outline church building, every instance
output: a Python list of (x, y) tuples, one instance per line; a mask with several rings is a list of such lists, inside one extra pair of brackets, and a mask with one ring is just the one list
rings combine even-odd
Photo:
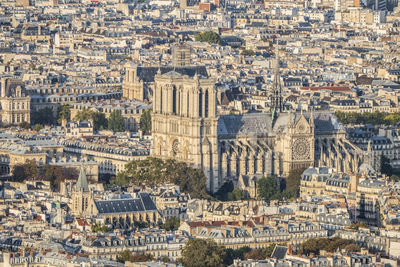
[(196, 74), (192, 77), (173, 70), (163, 73), (159, 70), (154, 77), (153, 98), (152, 133), (153, 137), (152, 156), (168, 159), (174, 159), (186, 162), (191, 165), (203, 169), (207, 178), (207, 187), (209, 191), (216, 192), (226, 181), (251, 180), (256, 180), (263, 176), (286, 176), (291, 170), (313, 166), (326, 166), (342, 171), (358, 172), (364, 156), (361, 150), (346, 139), (344, 129), (332, 112), (313, 111), (307, 112), (287, 111), (283, 110), (283, 101), (279, 70), (279, 59), (277, 58), (272, 91), (270, 95), (271, 103), (271, 111), (264, 113), (250, 113), (238, 115), (217, 115), (217, 95), (214, 78)]

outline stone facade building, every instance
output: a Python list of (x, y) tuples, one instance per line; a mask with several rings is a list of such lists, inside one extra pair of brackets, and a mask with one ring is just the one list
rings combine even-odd
[(26, 122), (30, 123), (30, 97), (26, 93), (25, 87), (23, 83), (19, 81), (6, 78), (2, 78), (0, 82), (1, 83), (0, 106), (0, 123), (7, 125), (16, 125), (22, 122)]
[(186, 162), (196, 167), (202, 168), (207, 178), (207, 189), (214, 192), (228, 180), (237, 181), (240, 176), (245, 176), (249, 179), (257, 179), (266, 175), (285, 176), (293, 169), (306, 168), (315, 165), (332, 167), (342, 171), (350, 171), (357, 172), (365, 156), (360, 149), (352, 144), (346, 139), (344, 129), (333, 114), (329, 112), (299, 112), (283, 111), (283, 105), (282, 88), (280, 84), (279, 69), (275, 70), (275, 79), (271, 97), (271, 111), (266, 113), (250, 113), (238, 115), (217, 115), (217, 94), (214, 80), (200, 75), (192, 77), (173, 71), (162, 74), (159, 70), (154, 79), (153, 111), (152, 122), (153, 146), (152, 155), (156, 157), (174, 159)]

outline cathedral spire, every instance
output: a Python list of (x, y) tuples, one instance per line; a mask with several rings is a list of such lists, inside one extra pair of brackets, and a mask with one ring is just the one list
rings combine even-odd
[(273, 125), (279, 115), (280, 111), (281, 113), (283, 109), (282, 102), (282, 86), (280, 80), (280, 72), (279, 51), (279, 40), (277, 40), (276, 50), (275, 54), (276, 58), (275, 61), (274, 74), (272, 92), (271, 101), (272, 121)]

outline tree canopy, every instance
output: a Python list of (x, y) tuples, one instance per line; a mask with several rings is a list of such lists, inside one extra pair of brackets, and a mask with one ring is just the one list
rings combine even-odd
[(26, 180), (33, 180), (37, 179), (42, 178), (47, 181), (50, 181), (50, 186), (53, 191), (59, 191), (61, 182), (65, 180), (74, 179), (78, 176), (78, 171), (75, 169), (52, 165), (46, 165), (40, 169), (36, 162), (29, 160), (24, 163), (14, 166), (11, 179), (16, 182), (23, 182)]
[(29, 123), (25, 121), (23, 123), (22, 121), (19, 125), (20, 128), (28, 130), (29, 128), (30, 130), (30, 123)]
[(95, 131), (100, 130), (107, 129), (108, 127), (108, 121), (104, 113), (91, 110), (87, 109), (82, 109), (84, 110), (79, 111), (74, 118), (74, 120), (81, 121), (92, 121), (93, 123), (93, 128)]
[(269, 201), (273, 199), (276, 199), (276, 197), (279, 192), (277, 181), (275, 178), (271, 177), (263, 177), (257, 181), (257, 189), (258, 197), (264, 199), (264, 200)]
[(335, 114), (338, 118), (341, 123), (346, 124), (361, 124), (384, 125), (397, 125), (400, 121), (400, 113), (390, 113), (390, 114), (383, 112), (376, 111), (374, 112), (366, 112), (362, 113), (354, 112), (348, 112), (336, 111)]
[(151, 131), (152, 126), (151, 117), (152, 110), (150, 109), (146, 109), (142, 114), (140, 120), (140, 128), (145, 134), (149, 134)]
[(27, 160), (25, 163), (14, 166), (12, 173), (12, 180), (16, 182), (22, 182), (26, 180), (30, 180), (38, 178), (39, 173), (39, 169), (36, 163), (32, 160)]
[(58, 124), (62, 124), (62, 122), (64, 119), (68, 121), (71, 119), (71, 107), (68, 105), (62, 105), (58, 110), (57, 116), (57, 120)]
[(108, 129), (113, 131), (116, 132), (120, 132), (124, 131), (124, 123), (121, 111), (119, 110), (113, 110), (110, 114), (109, 118), (108, 119)]
[(125, 171), (119, 174), (113, 182), (119, 186), (123, 186), (131, 184), (138, 185), (146, 185), (151, 187), (165, 183), (173, 183), (180, 186), (180, 188), (183, 192), (188, 193), (195, 198), (210, 198), (206, 190), (206, 178), (202, 170), (191, 167), (185, 163), (172, 160), (165, 160), (149, 157), (144, 160), (135, 160), (128, 163), (125, 168)]
[(360, 247), (352, 240), (343, 239), (338, 237), (333, 237), (335, 238), (315, 238), (309, 239), (300, 245), (300, 251), (299, 249), (300, 254), (310, 255), (308, 254), (313, 253), (319, 256), (320, 250), (325, 250), (329, 252), (334, 252), (338, 250), (339, 249), (347, 249), (351, 252), (356, 252), (360, 251)]
[(178, 229), (180, 225), (180, 219), (176, 217), (172, 217), (168, 219), (159, 227), (168, 231), (173, 231), (178, 230)]
[(132, 252), (128, 250), (124, 250), (117, 255), (117, 260), (122, 263), (124, 263), (128, 261), (131, 262), (145, 262), (154, 260), (154, 257), (150, 254), (139, 254), (133, 255), (133, 253)]
[(201, 42), (206, 42), (212, 44), (221, 44), (222, 41), (220, 35), (212, 31), (204, 31), (206, 32), (199, 33), (195, 35), (195, 40)]
[(295, 169), (290, 171), (286, 179), (281, 180), (281, 182), (278, 187), (278, 183), (276, 179), (272, 177), (264, 177), (257, 181), (257, 189), (258, 197), (267, 201), (274, 200), (279, 200), (286, 199), (295, 198), (299, 197), (299, 192), (301, 175), (306, 169), (302, 168), (300, 169)]
[(45, 108), (38, 110), (33, 111), (31, 120), (33, 124), (50, 125), (54, 124), (55, 122), (55, 118), (53, 112), (53, 110), (49, 107), (45, 107)]
[(226, 256), (226, 251), (224, 247), (217, 245), (217, 243), (211, 239), (192, 239), (187, 242), (182, 252), (181, 263), (186, 267), (215, 267), (224, 266), (224, 260)]

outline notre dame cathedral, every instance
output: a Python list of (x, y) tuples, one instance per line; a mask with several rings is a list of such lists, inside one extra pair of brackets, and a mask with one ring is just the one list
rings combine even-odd
[[(342, 171), (358, 172), (364, 156), (361, 150), (346, 139), (344, 129), (335, 116), (329, 112), (307, 112), (283, 111), (282, 87), (280, 82), (279, 65), (277, 62), (274, 77), (274, 81), (271, 96), (271, 111), (267, 113), (249, 113), (241, 115), (217, 115), (217, 94), (214, 79), (196, 74), (192, 76), (173, 70), (163, 73), (159, 70), (154, 76), (152, 129), (153, 139), (152, 155), (156, 157), (174, 159), (186, 162), (196, 167), (202, 168), (207, 178), (207, 187), (209, 191), (215, 192), (225, 182), (229, 180), (237, 181), (243, 178), (254, 181), (260, 177), (269, 175), (286, 176), (290, 170), (312, 166), (327, 166)], [(190, 59), (190, 54), (185, 56)]]

